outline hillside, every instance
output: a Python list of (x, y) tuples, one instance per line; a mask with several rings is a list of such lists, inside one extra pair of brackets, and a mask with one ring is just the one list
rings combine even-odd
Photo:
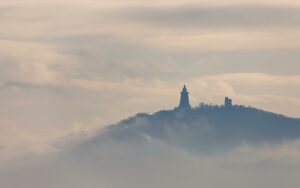
[(300, 136), (300, 119), (291, 118), (284, 116), (250, 107), (240, 106), (235, 105), (229, 108), (223, 106), (203, 105), (195, 108), (167, 110), (162, 111), (152, 114), (141, 113), (120, 122), (107, 128), (92, 140), (99, 143), (109, 141), (107, 140), (137, 145), (146, 144), (150, 142), (158, 142), (172, 146), (179, 147), (191, 152), (209, 152), (222, 151), (234, 148), (242, 144), (271, 143), (269, 144), (296, 139)]

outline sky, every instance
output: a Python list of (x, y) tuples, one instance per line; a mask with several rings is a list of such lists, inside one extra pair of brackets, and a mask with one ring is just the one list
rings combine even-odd
[(300, 43), (300, 2), (296, 0), (267, 0), (263, 2), (256, 0), (175, 0), (171, 1), (117, 0), (2, 0), (0, 6), (0, 152), (9, 158), (23, 152), (47, 152), (51, 149), (49, 144), (69, 134), (87, 134), (139, 112), (147, 112), (152, 113), (162, 109), (171, 109), (178, 105), (180, 91), (183, 84), (187, 84), (192, 105), (196, 106), (201, 102), (222, 104), (225, 96), (232, 97), (235, 104), (243, 104), (294, 117), (300, 117), (300, 57), (299, 53)]

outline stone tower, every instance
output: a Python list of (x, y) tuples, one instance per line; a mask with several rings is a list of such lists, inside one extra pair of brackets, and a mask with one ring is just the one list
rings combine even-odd
[(187, 90), (185, 84), (184, 86), (181, 93), (180, 103), (178, 107), (178, 108), (183, 109), (190, 108), (189, 100), (189, 96), (188, 96), (189, 94)]
[(225, 97), (225, 100), (224, 105), (226, 109), (230, 109), (233, 105), (232, 104), (232, 99), (228, 98), (230, 97)]

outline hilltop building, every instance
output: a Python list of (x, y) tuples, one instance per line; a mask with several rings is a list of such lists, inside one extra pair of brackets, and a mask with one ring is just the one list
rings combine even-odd
[(230, 108), (233, 106), (232, 103), (232, 99), (228, 98), (230, 97), (225, 97), (225, 103), (224, 101), (225, 108), (229, 109)]
[(178, 108), (181, 109), (187, 109), (191, 108), (189, 101), (189, 92), (188, 92), (185, 84), (184, 86), (181, 93), (180, 102)]
[[(184, 85), (182, 90), (181, 92), (180, 101), (178, 107), (175, 109), (190, 109), (192, 108), (189, 102), (189, 93), (187, 89), (186, 85)], [(231, 100), (229, 97), (225, 97), (224, 104), (225, 109), (231, 109), (233, 106), (232, 98)]]

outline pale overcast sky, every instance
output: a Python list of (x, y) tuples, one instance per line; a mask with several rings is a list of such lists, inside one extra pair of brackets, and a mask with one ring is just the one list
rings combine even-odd
[(170, 109), (178, 105), (179, 93), (185, 82), (190, 92), (191, 102), (194, 106), (202, 102), (222, 104), (225, 96), (233, 98), (234, 103), (248, 105), (295, 117), (300, 117), (300, 0), (248, 0), (244, 1), (230, 0), (176, 0), (172, 1), (148, 0), (5, 0), (0, 2), (0, 143), (3, 152), (28, 150), (43, 150), (49, 141), (53, 141), (72, 132), (91, 131), (139, 112), (153, 112), (163, 109)]

